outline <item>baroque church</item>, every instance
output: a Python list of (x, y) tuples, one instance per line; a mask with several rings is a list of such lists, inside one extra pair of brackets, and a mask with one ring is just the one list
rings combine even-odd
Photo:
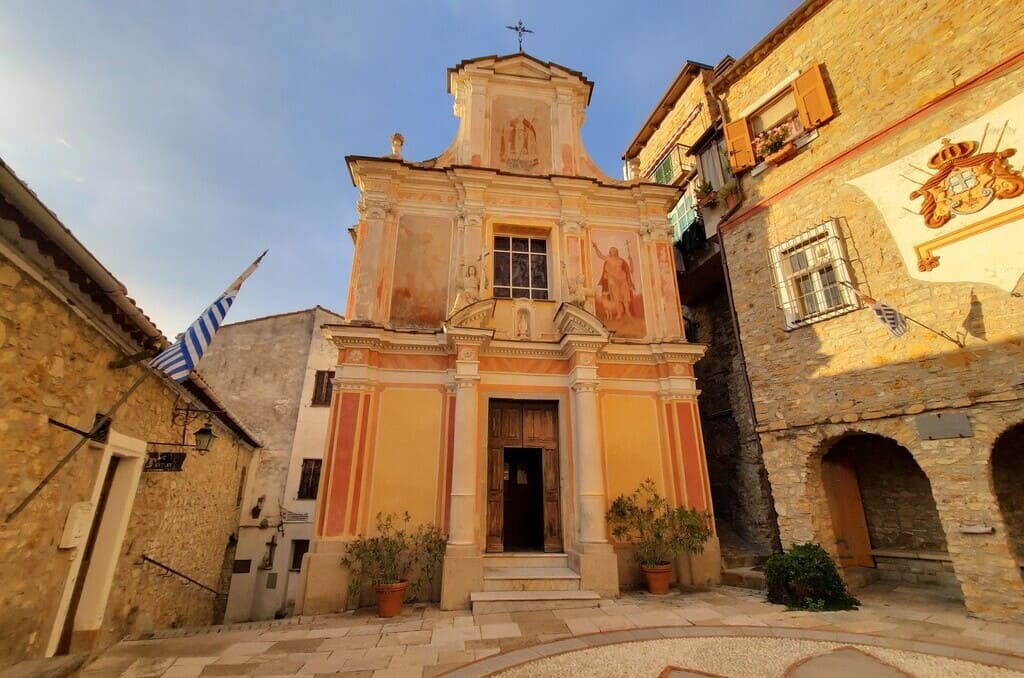
[[(434, 523), (448, 535), (440, 597), (443, 609), (536, 595), (542, 598), (592, 599), (613, 596), (640, 576), (626, 547), (611, 540), (604, 516), (609, 502), (650, 478), (671, 503), (712, 512), (693, 367), (705, 348), (685, 340), (667, 214), (680, 195), (677, 188), (607, 177), (596, 166), (581, 143), (581, 128), (594, 85), (582, 73), (520, 53), (467, 60), (448, 70), (448, 85), (460, 123), (453, 144), (436, 158), (421, 162), (403, 159), (401, 135), (394, 135), (389, 157), (347, 157), (352, 180), (361, 192), (353, 268), (344, 322), (324, 328), (339, 351), (317, 518), (299, 586), (296, 613), (312, 614), (345, 608), (347, 582), (339, 561), (349, 539), (373, 532), (377, 514), (410, 512), (414, 523)], [(701, 555), (680, 557), (675, 574), (682, 583), (712, 583), (719, 578), (719, 545), (714, 535)]]

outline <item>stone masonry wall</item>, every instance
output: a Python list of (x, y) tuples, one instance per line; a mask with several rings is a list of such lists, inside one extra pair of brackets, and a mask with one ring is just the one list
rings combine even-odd
[[(47, 423), (48, 416), (84, 430), (91, 427), (95, 413), (105, 410), (139, 374), (139, 367), (109, 370), (106, 362), (123, 356), (77, 313), (4, 257), (0, 255), (0, 410), (0, 461), (4, 467), (0, 488), (5, 516), (27, 494), (77, 440), (77, 436)], [(209, 624), (213, 621), (214, 595), (140, 561), (143, 553), (216, 588), (227, 539), (237, 526), (236, 492), (240, 472), (250, 461), (251, 449), (237, 442), (229, 431), (215, 425), (217, 436), (213, 450), (205, 456), (190, 454), (181, 473), (143, 473), (116, 571), (97, 648), (111, 644), (128, 633), (173, 626)], [(0, 665), (45, 654), (74, 553), (57, 548), (70, 505), (89, 498), (97, 479), (99, 456), (95, 448), (86, 445), (22, 513), (0, 527), (0, 609), (4, 609), (4, 623), (0, 625)], [(159, 378), (150, 377), (114, 416), (113, 430), (145, 441), (174, 441), (181, 431), (171, 425), (171, 412), (181, 391)]]
[(717, 292), (690, 307), (697, 334), (694, 341), (708, 345), (706, 353), (694, 368), (700, 394), (698, 400), (716, 521), (726, 521), (734, 532), (758, 554), (768, 554), (775, 550), (778, 538), (770, 489), (761, 456), (759, 441), (751, 419), (742, 366), (734, 333), (726, 292), (723, 286)]
[(668, 144), (697, 104), (703, 104), (703, 108), (678, 138), (675, 143), (690, 146), (711, 124), (714, 115), (713, 102), (709, 102), (705, 92), (705, 75), (701, 74), (693, 80), (676, 102), (669, 113), (639, 153), (641, 174), (646, 174), (654, 169), (656, 163), (660, 161)]
[[(910, 278), (889, 231), (871, 200), (847, 182), (899, 158), (1018, 94), (1024, 87), (1024, 70), (1019, 63), (966, 92), (955, 95), (866, 145), (861, 141), (1017, 50), (1024, 25), (1024, 4), (1000, 1), (965, 12), (961, 3), (949, 1), (879, 5), (866, 13), (857, 2), (834, 0), (784, 41), (726, 92), (728, 111), (740, 112), (795, 69), (822, 63), (836, 117), (818, 130), (819, 136), (793, 159), (756, 177), (742, 176), (745, 199), (738, 218), (723, 235), (762, 444), (784, 545), (812, 539), (834, 549), (834, 535), (820, 479), (820, 456), (845, 433), (858, 432), (886, 435), (910, 451), (930, 482), (952, 562), (968, 608), (975, 614), (997, 618), (1024, 618), (1024, 588), (993, 490), (989, 460), (995, 437), (1024, 418), (1019, 376), (1024, 372), (1024, 300), (992, 286), (974, 283), (930, 283)], [(893, 337), (865, 308), (788, 332), (771, 284), (768, 249), (820, 223), (827, 217), (837, 217), (855, 284), (931, 327), (964, 337), (965, 350), (915, 326), (902, 338)], [(967, 414), (974, 437), (932, 441), (919, 439), (915, 417), (922, 412)], [(971, 310), (983, 310), (984, 332), (964, 333)], [(975, 526), (992, 526), (995, 534), (970, 534)], [(824, 168), (825, 162), (848, 150), (847, 154)], [(770, 196), (759, 211), (748, 208)]]

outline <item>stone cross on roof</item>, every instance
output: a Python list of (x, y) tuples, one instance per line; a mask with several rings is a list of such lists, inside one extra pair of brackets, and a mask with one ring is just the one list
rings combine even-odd
[(533, 31), (526, 28), (521, 19), (520, 19), (515, 26), (506, 26), (506, 28), (516, 32), (518, 37), (518, 42), (519, 52), (523, 52), (523, 38), (525, 33), (533, 33)]

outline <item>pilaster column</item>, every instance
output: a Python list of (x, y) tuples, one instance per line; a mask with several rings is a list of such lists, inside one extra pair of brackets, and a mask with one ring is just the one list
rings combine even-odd
[(573, 416), (574, 465), (578, 498), (577, 511), (577, 540), (582, 543), (607, 543), (607, 533), (605, 517), (606, 492), (604, 483), (597, 399), (598, 382), (595, 352), (575, 352), (571, 377)]
[(460, 347), (456, 364), (455, 384), (456, 388), (449, 535), (449, 545), (471, 545), (475, 543), (475, 525), (479, 407), (479, 365), (477, 347)]

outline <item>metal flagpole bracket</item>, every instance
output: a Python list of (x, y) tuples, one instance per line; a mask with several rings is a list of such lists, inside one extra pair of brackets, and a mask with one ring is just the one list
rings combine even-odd
[(108, 369), (122, 369), (135, 364), (143, 360), (151, 359), (159, 353), (159, 349), (149, 349), (115, 360), (108, 362)]

